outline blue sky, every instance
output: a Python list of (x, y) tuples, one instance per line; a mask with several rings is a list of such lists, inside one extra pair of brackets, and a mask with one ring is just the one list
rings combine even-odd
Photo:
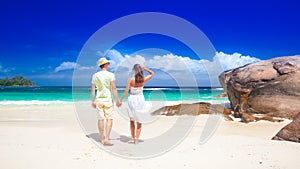
[[(72, 85), (73, 70), (76, 65), (86, 69), (88, 66), (76, 64), (77, 58), (82, 48), (91, 36), (99, 29), (110, 22), (126, 15), (142, 12), (159, 12), (171, 14), (184, 19), (198, 27), (208, 38), (215, 48), (222, 65), (226, 69), (233, 68), (247, 63), (276, 57), (300, 54), (300, 15), (298, 11), (300, 6), (296, 0), (286, 0), (260, 1), (256, 0), (246, 1), (210, 1), (202, 2), (185, 0), (181, 1), (162, 0), (142, 1), (131, 0), (125, 1), (112, 0), (108, 1), (73, 1), (69, 0), (51, 1), (38, 1), (34, 0), (22, 1), (13, 1), (3, 0), (0, 6), (0, 78), (9, 77), (21, 74), (32, 79), (38, 85)], [(196, 64), (191, 69), (195, 76), (203, 75), (202, 79), (195, 79), (205, 86), (209, 84), (205, 79), (205, 73), (199, 73), (200, 68), (198, 64), (204, 63), (192, 54), (189, 49), (175, 40), (161, 36), (142, 35), (127, 39), (121, 42), (108, 52), (112, 58), (122, 57), (126, 60), (117, 60), (121, 62), (115, 65), (121, 67), (129, 67), (120, 64), (126, 64), (129, 59), (151, 66), (157, 73), (157, 78), (153, 80), (151, 85), (164, 85), (159, 83), (165, 73), (180, 71), (175, 62), (171, 68), (160, 67), (158, 63), (153, 64), (156, 60), (152, 58), (156, 53), (162, 62), (168, 64), (177, 59), (183, 59), (185, 63)], [(163, 50), (142, 50), (150, 48), (158, 48)], [(144, 62), (139, 56), (144, 57)], [(124, 83), (120, 79), (119, 84)], [(153, 56), (146, 57), (147, 54)], [(119, 72), (115, 66), (115, 71)]]

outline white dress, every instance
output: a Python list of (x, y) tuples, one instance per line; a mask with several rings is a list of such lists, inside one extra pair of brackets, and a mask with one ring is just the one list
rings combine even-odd
[(130, 94), (128, 98), (128, 115), (131, 121), (132, 120), (142, 123), (144, 122), (151, 121), (151, 116), (149, 113), (149, 105), (146, 104), (143, 93), (143, 87), (130, 87)]

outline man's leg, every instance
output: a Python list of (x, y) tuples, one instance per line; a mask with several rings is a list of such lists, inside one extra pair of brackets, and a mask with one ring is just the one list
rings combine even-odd
[(109, 142), (110, 133), (112, 128), (113, 122), (113, 120), (111, 119), (107, 119), (106, 122), (106, 133), (105, 140), (104, 144), (110, 146), (114, 145), (113, 144)]
[(98, 120), (98, 128), (100, 136), (101, 142), (103, 144), (105, 139), (104, 134), (104, 120)]

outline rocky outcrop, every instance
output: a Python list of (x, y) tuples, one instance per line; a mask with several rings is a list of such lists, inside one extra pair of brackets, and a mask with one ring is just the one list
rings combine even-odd
[(216, 97), (219, 98), (228, 98), (228, 94), (225, 92), (220, 94)]
[(230, 101), (230, 104), (234, 112), (235, 117), (243, 118), (241, 119), (246, 122), (259, 120), (260, 118), (252, 115), (257, 114), (264, 114), (263, 118), (269, 119), (267, 118), (277, 117), (293, 119), (298, 113), (300, 109), (300, 56), (293, 56), (289, 57), (281, 57), (258, 62), (224, 72), (219, 77), (220, 82), (227, 93)]
[(204, 102), (197, 102), (199, 103), (187, 104), (182, 104), (167, 106), (165, 106), (153, 112), (152, 115), (164, 115), (168, 116), (181, 115), (194, 115), (194, 116), (202, 114), (223, 114), (224, 118), (228, 120), (232, 121), (232, 119), (229, 115), (231, 114), (231, 111), (228, 109), (220, 105), (216, 105)]
[(300, 141), (300, 112), (295, 119), (289, 124), (287, 125), (278, 132), (272, 139), (275, 140), (283, 140), (297, 142), (299, 143)]

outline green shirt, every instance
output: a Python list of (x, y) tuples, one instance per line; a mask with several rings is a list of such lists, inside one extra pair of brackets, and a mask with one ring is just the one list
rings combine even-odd
[(101, 101), (111, 101), (112, 99), (111, 86), (111, 82), (114, 81), (115, 81), (115, 76), (113, 73), (106, 71), (100, 71), (96, 73), (95, 73), (92, 78), (92, 85), (93, 83), (96, 87), (97, 91), (96, 100)]

